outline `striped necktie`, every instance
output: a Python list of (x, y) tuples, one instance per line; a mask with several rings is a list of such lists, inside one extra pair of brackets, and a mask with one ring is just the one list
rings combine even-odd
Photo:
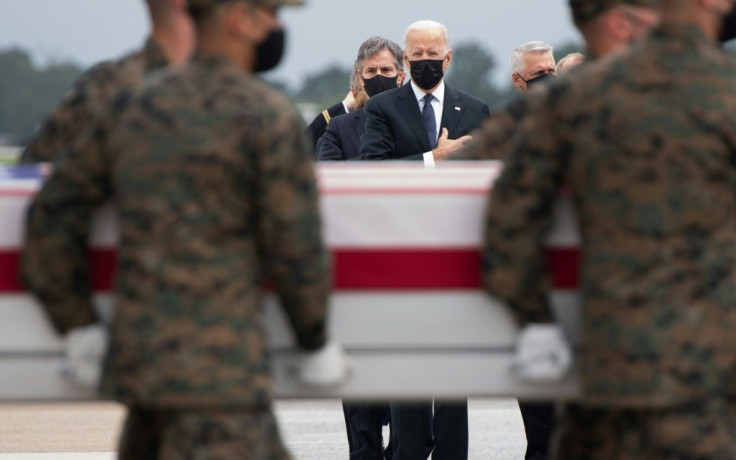
[(424, 105), (422, 112), (422, 116), (424, 124), (428, 137), (431, 150), (435, 149), (437, 145), (437, 135), (435, 114), (431, 103), (434, 98), (433, 94), (428, 94), (423, 97)]

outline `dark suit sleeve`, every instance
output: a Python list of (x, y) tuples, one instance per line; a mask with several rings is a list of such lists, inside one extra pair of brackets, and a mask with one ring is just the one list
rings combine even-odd
[(325, 132), (331, 118), (346, 114), (345, 108), (342, 101), (323, 111), (313, 119), (313, 120), (305, 130), (307, 134), (312, 140), (312, 144), (316, 152), (317, 143), (320, 138)]
[(484, 104), (483, 109), (483, 121), (491, 117), (491, 111), (488, 105), (489, 104)]
[(324, 134), (317, 143), (316, 153), (315, 157), (317, 161), (344, 161), (345, 158), (340, 134), (336, 124), (333, 123), (328, 125)]
[(373, 99), (369, 99), (365, 107), (366, 117), (365, 133), (362, 137), (360, 142), (361, 152), (360, 159), (369, 161), (380, 160), (391, 160), (395, 155), (396, 145), (389, 120), (381, 105)]

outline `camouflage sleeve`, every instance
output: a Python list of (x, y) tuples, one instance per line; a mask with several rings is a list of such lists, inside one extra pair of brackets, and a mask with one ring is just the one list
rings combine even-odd
[(110, 196), (110, 180), (107, 160), (102, 154), (104, 131), (101, 126), (91, 131), (89, 136), (61, 155), (55, 163), (54, 171), (32, 202), (28, 211), (25, 232), (25, 242), (21, 258), (21, 275), (25, 284), (41, 302), (57, 330), (63, 334), (70, 329), (98, 321), (91, 302), (91, 294), (86, 257), (86, 250), (92, 213), (100, 204)]
[(524, 113), (526, 105), (520, 100), (502, 110), (496, 112), (484, 122), (480, 129), (472, 134), (473, 140), (451, 159), (455, 160), (505, 160), (513, 144), (514, 137)]
[(23, 151), (19, 160), (22, 164), (52, 161), (65, 150), (70, 148), (83, 134), (91, 121), (98, 113), (97, 105), (101, 105), (103, 96), (100, 91), (99, 82), (110, 82), (112, 76), (108, 70), (108, 64), (101, 64), (92, 68), (77, 80), (70, 91), (57, 105), (43, 122), (36, 134)]
[(507, 302), (520, 324), (535, 322), (551, 322), (553, 318), (547, 300), (548, 285), (544, 241), (552, 220), (553, 207), (561, 181), (562, 159), (565, 147), (560, 141), (558, 129), (552, 122), (555, 118), (554, 104), (551, 100), (541, 105), (538, 110), (524, 119), (516, 136), (501, 176), (495, 183), (487, 206), (482, 259), (484, 284), (489, 293)]
[(259, 143), (262, 147), (257, 158), (257, 186), (256, 195), (260, 249), (270, 278), (286, 311), (300, 347), (309, 350), (321, 348), (326, 340), (326, 321), (329, 287), (329, 257), (322, 240), (321, 221), (318, 204), (318, 193), (309, 147), (300, 118), (294, 109), (289, 106), (265, 121), (267, 128), (261, 129)]

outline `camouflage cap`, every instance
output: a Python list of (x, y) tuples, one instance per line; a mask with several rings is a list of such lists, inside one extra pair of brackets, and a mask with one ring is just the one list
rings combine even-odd
[[(259, 5), (274, 7), (298, 5), (303, 5), (305, 0), (238, 0)], [(187, 0), (187, 4), (190, 9), (204, 10), (220, 4), (230, 2), (235, 0)]]
[(659, 5), (659, 0), (569, 0), (569, 3), (574, 21), (576, 25), (584, 24), (608, 9), (618, 5), (628, 4), (634, 6), (655, 8)]

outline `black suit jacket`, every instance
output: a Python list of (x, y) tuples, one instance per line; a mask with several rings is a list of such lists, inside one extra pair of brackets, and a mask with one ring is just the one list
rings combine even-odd
[(333, 119), (327, 127), (325, 133), (319, 140), (317, 144), (316, 155), (316, 161), (343, 161), (360, 156), (360, 138), (363, 134), (365, 130), (365, 109), (361, 109)]
[[(369, 99), (366, 105), (366, 124), (365, 133), (361, 140), (361, 160), (385, 160), (389, 159), (422, 160), (422, 154), (431, 150), (417, 101), (410, 83), (399, 88), (381, 93)], [(445, 93), (440, 130), (447, 127), (449, 139), (456, 139), (465, 135), (480, 127), (485, 118), (490, 116), (489, 106), (479, 99), (451, 88), (445, 82)]]
[(313, 142), (313, 146), (316, 150), (317, 143), (321, 136), (324, 134), (327, 127), (333, 118), (346, 114), (344, 103), (340, 102), (323, 111), (313, 119), (306, 129), (306, 133)]

